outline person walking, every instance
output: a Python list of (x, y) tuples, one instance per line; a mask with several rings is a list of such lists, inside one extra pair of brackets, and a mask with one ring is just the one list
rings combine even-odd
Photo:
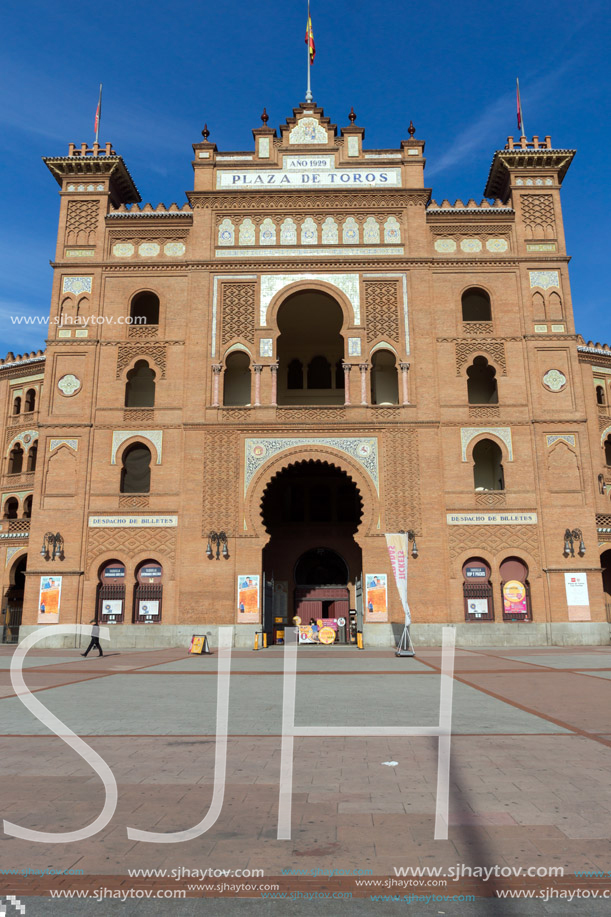
[(91, 640), (87, 650), (83, 653), (80, 654), (86, 658), (91, 649), (96, 648), (98, 649), (100, 658), (103, 654), (103, 653), (99, 638), (100, 630), (99, 625), (94, 618), (90, 623), (93, 625), (92, 630)]

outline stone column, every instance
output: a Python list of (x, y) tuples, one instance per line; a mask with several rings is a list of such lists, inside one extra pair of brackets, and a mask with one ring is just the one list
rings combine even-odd
[(220, 380), (220, 375), (222, 371), (222, 364), (212, 364), (213, 376), (213, 390), (212, 397), (213, 395), (212, 406), (216, 407), (220, 406), (219, 400)]
[(277, 406), (277, 381), (279, 365), (278, 363), (273, 363), (275, 364), (270, 364), (271, 378), (271, 402), (272, 406)]
[(254, 406), (260, 406), (261, 377), (261, 373), (263, 368), (263, 364), (253, 364), (252, 366), (254, 373)]
[(361, 405), (368, 405), (367, 392), (367, 372), (369, 367), (368, 363), (360, 363), (359, 366), (360, 373), (361, 391)]
[(410, 366), (410, 362), (400, 362), (399, 365), (401, 371), (402, 385), (402, 403), (405, 405), (409, 404), (408, 379), (408, 373)]
[(344, 405), (351, 405), (350, 392), (350, 377), (349, 375), (352, 367), (350, 363), (343, 362), (344, 380), (344, 388), (345, 394)]

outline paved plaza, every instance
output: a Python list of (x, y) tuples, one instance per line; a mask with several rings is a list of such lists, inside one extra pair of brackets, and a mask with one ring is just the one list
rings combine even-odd
[[(128, 838), (127, 827), (150, 832), (177, 832), (199, 823), (211, 806), (214, 772), (218, 656), (188, 656), (183, 649), (112, 651), (83, 659), (77, 650), (30, 650), (24, 666), (25, 681), (38, 700), (90, 745), (110, 766), (118, 785), (118, 804), (112, 820), (95, 836), (73, 843), (38, 843), (4, 835), (0, 894), (16, 896), (27, 905), (27, 914), (193, 914), (202, 912), (202, 899), (216, 899), (212, 914), (283, 914), (288, 903), (264, 895), (289, 894), (293, 914), (595, 914), (608, 912), (608, 903), (574, 896), (611, 889), (611, 647), (456, 649), (448, 840), (434, 840), (438, 740), (434, 737), (296, 737), (291, 840), (277, 840), (283, 689), (283, 649), (276, 647), (256, 652), (232, 651), (226, 785), (219, 819), (205, 834), (182, 843), (146, 843)], [(396, 658), (390, 650), (299, 647), (295, 722), (297, 726), (438, 726), (441, 650), (420, 648), (416, 659)], [(105, 794), (101, 779), (76, 753), (32, 716), (12, 690), (9, 667), (13, 648), (2, 647), (0, 661), (2, 720), (2, 817), (16, 825), (47, 832), (74, 831), (91, 823), (102, 810)], [(49, 899), (53, 891), (87, 891), (91, 897), (68, 901)], [(149, 902), (135, 896), (183, 891), (185, 899)], [(533, 900), (499, 899), (497, 894), (523, 890), (541, 896)], [(414, 875), (419, 866), (441, 869), (439, 877)], [(167, 875), (130, 875), (129, 870), (167, 870)], [(107, 889), (103, 907), (92, 895), (98, 889)], [(467, 871), (486, 866), (488, 879)], [(120, 902), (111, 895), (121, 891), (132, 896)], [(522, 867), (522, 876), (501, 873)], [(475, 895), (475, 902), (448, 897)], [(565, 875), (541, 874), (552, 867)]]

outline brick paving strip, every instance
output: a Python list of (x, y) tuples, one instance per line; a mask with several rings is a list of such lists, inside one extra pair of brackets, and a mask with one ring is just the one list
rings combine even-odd
[[(610, 889), (610, 879), (576, 878), (573, 870), (611, 870), (611, 803), (609, 793), (609, 679), (589, 676), (581, 667), (554, 667), (521, 660), (546, 654), (540, 647), (514, 651), (471, 650), (457, 654), (456, 682), (499, 713), (498, 730), (484, 724), (485, 733), (469, 727), (470, 694), (457, 701), (461, 731), (453, 737), (451, 822), (448, 842), (433, 842), (436, 741), (424, 738), (344, 739), (304, 739), (296, 741), (293, 842), (276, 841), (279, 747), (278, 728), (257, 733), (242, 715), (240, 730), (230, 729), (226, 798), (219, 821), (208, 833), (188, 845), (140, 845), (127, 839), (125, 825), (161, 831), (179, 830), (198, 821), (207, 810), (211, 793), (214, 738), (179, 705), (197, 683), (189, 676), (187, 694), (177, 697), (175, 716), (194, 730), (166, 733), (146, 729), (162, 698), (176, 691), (185, 675), (216, 675), (215, 658), (189, 659), (180, 651), (123, 652), (114, 656), (30, 667), (25, 675), (35, 694), (47, 692), (52, 706), (73, 687), (75, 715), (94, 690), (103, 705), (107, 696), (131, 705), (146, 692), (154, 699), (139, 732), (92, 734), (87, 740), (110, 763), (119, 785), (119, 806), (114, 819), (101, 834), (79, 845), (29, 845), (15, 838), (4, 839), (3, 866), (84, 868), (85, 876), (0, 876), (0, 894), (48, 895), (50, 889), (184, 889), (188, 897), (201, 897), (203, 892), (187, 886), (211, 885), (205, 896), (234, 897), (222, 884), (257, 886), (238, 894), (260, 899), (260, 884), (278, 884), (281, 891), (350, 891), (355, 899), (377, 894), (433, 893), (491, 895), (499, 888)], [(0, 740), (5, 780), (0, 790), (3, 816), (17, 823), (52, 831), (69, 830), (89, 822), (101, 807), (103, 792), (99, 779), (54, 736), (10, 731)], [(465, 878), (438, 888), (391, 888), (357, 885), (353, 876), (280, 876), (283, 867), (371, 868), (366, 880), (385, 882), (397, 866), (452, 866), (461, 862), (474, 865), (565, 866), (566, 876), (482, 881)], [(377, 650), (351, 656), (352, 671), (316, 669), (317, 659), (333, 666), (329, 653), (305, 654), (299, 674), (307, 691), (334, 674), (338, 692), (349, 691), (352, 676), (356, 700), (367, 701), (358, 680), (372, 675), (382, 711), (397, 683), (383, 677), (428, 676), (404, 683), (419, 694), (438, 681), (439, 650), (419, 651), (417, 671)], [(263, 695), (282, 675), (281, 653), (266, 656), (235, 651), (236, 690), (246, 680), (250, 696)], [(180, 865), (190, 868), (264, 868), (266, 878), (184, 879), (128, 878), (127, 868), (175, 868)], [(610, 652), (552, 649), (548, 659), (592, 658), (589, 672), (610, 672)], [(321, 722), (319, 703), (308, 706), (310, 722)], [(15, 697), (0, 698), (0, 710), (14, 710)], [(37, 815), (28, 817), (31, 799), (37, 799)], [(397, 768), (381, 767), (384, 760), (399, 760)], [(32, 719), (24, 712), (23, 723), (31, 733)], [(49, 661), (66, 653), (47, 651)], [(251, 680), (258, 676), (264, 679), (259, 690)], [(159, 687), (147, 688), (149, 675)]]

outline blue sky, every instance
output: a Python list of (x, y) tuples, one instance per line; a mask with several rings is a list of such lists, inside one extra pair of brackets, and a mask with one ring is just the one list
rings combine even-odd
[[(198, 141), (205, 120), (219, 149), (249, 149), (264, 104), (276, 128), (304, 97), (306, 69), (305, 29), (306, 3), (301, 0), (239, 0), (219, 4), (186, 2), (64, 0), (60, 3), (4, 1), (4, 62), (0, 84), (0, 153), (2, 157), (4, 218), (0, 225), (0, 355), (43, 347), (44, 331), (11, 325), (11, 316), (48, 314), (58, 209), (57, 185), (40, 160), (43, 155), (66, 155), (68, 142), (91, 142), (99, 81), (105, 84), (100, 140), (110, 140), (125, 160), (145, 201), (182, 204), (192, 183), (191, 144)], [(608, 8), (604, 1), (494, 4), (488, 0), (469, 0), (465, 3), (343, 0), (311, 0), (317, 55), (312, 71), (314, 99), (339, 126), (347, 125), (351, 105), (366, 131), (366, 147), (391, 147), (404, 138), (411, 117), (426, 146), (426, 179), (435, 199), (481, 199), (493, 151), (515, 133), (515, 76), (520, 76), (525, 124), (528, 134), (551, 135), (555, 146), (578, 150), (563, 187), (563, 207), (577, 328), (586, 338), (611, 342), (609, 245), (610, 240), (608, 148), (611, 144), (608, 63), (611, 48)]]

